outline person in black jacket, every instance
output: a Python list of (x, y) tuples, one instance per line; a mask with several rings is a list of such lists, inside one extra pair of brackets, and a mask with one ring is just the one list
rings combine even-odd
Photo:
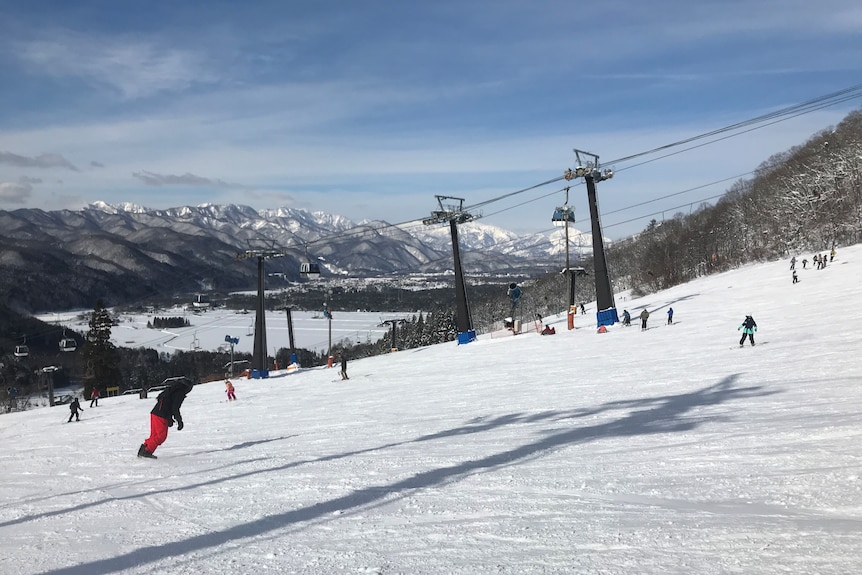
[(78, 421), (80, 421), (79, 415), (79, 411), (83, 412), (83, 409), (80, 405), (79, 400), (76, 396), (72, 402), (71, 401), (70, 408), (71, 413), (67, 422), (71, 422), (73, 417)]
[(166, 440), (169, 427), (173, 426), (176, 420), (177, 431), (181, 431), (184, 426), (180, 408), (187, 394), (191, 391), (193, 384), (190, 380), (184, 378), (172, 384), (158, 395), (156, 405), (151, 411), (150, 421), (151, 425), (151, 436), (139, 447), (138, 457), (156, 458), (153, 451)]
[(347, 356), (343, 351), (340, 355), (340, 374), (343, 381), (349, 379), (347, 372)]
[(746, 337), (748, 337), (752, 346), (755, 346), (754, 334), (757, 330), (757, 324), (751, 315), (747, 315), (745, 319), (738, 329), (743, 331), (742, 336), (739, 342), (741, 348), (744, 344)]

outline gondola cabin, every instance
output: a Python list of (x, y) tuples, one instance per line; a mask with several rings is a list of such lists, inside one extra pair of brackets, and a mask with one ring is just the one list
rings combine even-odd
[(211, 304), (209, 296), (205, 294), (197, 294), (194, 299), (193, 303), (193, 307), (198, 308), (209, 308)]
[(13, 355), (17, 358), (24, 358), (29, 356), (29, 350), (27, 345), (22, 344), (20, 345), (16, 345), (14, 349)]
[(575, 217), (574, 210), (568, 206), (562, 206), (556, 208), (552, 216), (552, 223), (565, 222), (575, 222)]
[(301, 277), (308, 279), (318, 279), (320, 276), (320, 269), (319, 264), (308, 262), (303, 262), (300, 266), (300, 273)]
[(76, 339), (65, 337), (59, 341), (59, 347), (62, 352), (72, 352), (76, 351), (77, 347)]

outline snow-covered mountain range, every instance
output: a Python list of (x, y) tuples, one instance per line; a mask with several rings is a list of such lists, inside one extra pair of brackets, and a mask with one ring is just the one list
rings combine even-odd
[[(140, 205), (96, 202), (80, 210), (43, 211), (35, 209), (0, 211), (0, 263), (8, 272), (0, 281), (11, 302), (27, 310), (44, 310), (46, 299), (60, 306), (91, 305), (94, 295), (111, 294), (122, 299), (143, 297), (147, 292), (196, 291), (204, 286), (227, 289), (253, 287), (257, 269), (251, 260), (237, 262), (237, 255), (245, 253), (278, 253), (267, 266), (289, 280), (298, 279), (301, 261), (319, 262), (325, 276), (375, 277), (415, 273), (441, 273), (452, 269), (451, 231), (447, 224), (425, 225), (420, 221), (394, 225), (381, 221), (354, 222), (344, 216), (285, 207), (260, 211), (248, 206), (205, 204), (154, 210)], [(530, 276), (565, 264), (564, 229), (552, 228), (545, 232), (524, 236), (473, 220), (458, 227), (462, 264), (466, 273), (514, 273)], [(570, 262), (575, 265), (591, 253), (592, 237), (569, 227)]]

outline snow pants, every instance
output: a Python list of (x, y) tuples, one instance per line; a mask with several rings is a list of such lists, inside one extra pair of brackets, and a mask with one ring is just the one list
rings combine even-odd
[(748, 337), (752, 346), (754, 346), (755, 345), (753, 332), (743, 332), (742, 338), (740, 340), (739, 345), (743, 347), (746, 337)]
[(147, 451), (152, 453), (166, 440), (168, 433), (168, 421), (164, 418), (150, 413), (151, 432), (150, 437), (144, 441), (144, 445)]

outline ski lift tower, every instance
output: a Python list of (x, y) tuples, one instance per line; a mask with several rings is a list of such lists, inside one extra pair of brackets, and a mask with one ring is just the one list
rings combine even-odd
[[(472, 220), (476, 217), (465, 211), (463, 204), (465, 199), (437, 195), (439, 210), (432, 212), (431, 217), (423, 219), (423, 224), (428, 225), (449, 222), (453, 248), (456, 296), (456, 325), (458, 332), (458, 344), (465, 344), (476, 340), (476, 334), (472, 324), (472, 320), (469, 309), (464, 278), (461, 264), (457, 225)], [(444, 205), (444, 200), (457, 200), (458, 204)]]
[[(612, 325), (619, 321), (611, 288), (599, 217), (595, 183), (611, 179), (615, 173), (610, 169), (600, 170), (597, 155), (580, 150), (574, 149), (577, 165), (574, 169), (567, 169), (564, 174), (564, 178), (568, 181), (583, 177), (586, 182), (592, 227), (594, 265), (595, 269), (595, 282), (597, 302), (597, 326)], [(582, 162), (582, 155), (587, 160)]]
[(268, 378), (269, 374), (267, 359), (267, 350), (265, 316), (265, 284), (264, 261), (275, 257), (280, 257), (285, 255), (282, 250), (276, 250), (273, 244), (265, 248), (251, 248), (236, 256), (238, 260), (257, 258), (258, 280), (257, 299), (254, 336), (254, 343), (251, 376), (256, 379)]

